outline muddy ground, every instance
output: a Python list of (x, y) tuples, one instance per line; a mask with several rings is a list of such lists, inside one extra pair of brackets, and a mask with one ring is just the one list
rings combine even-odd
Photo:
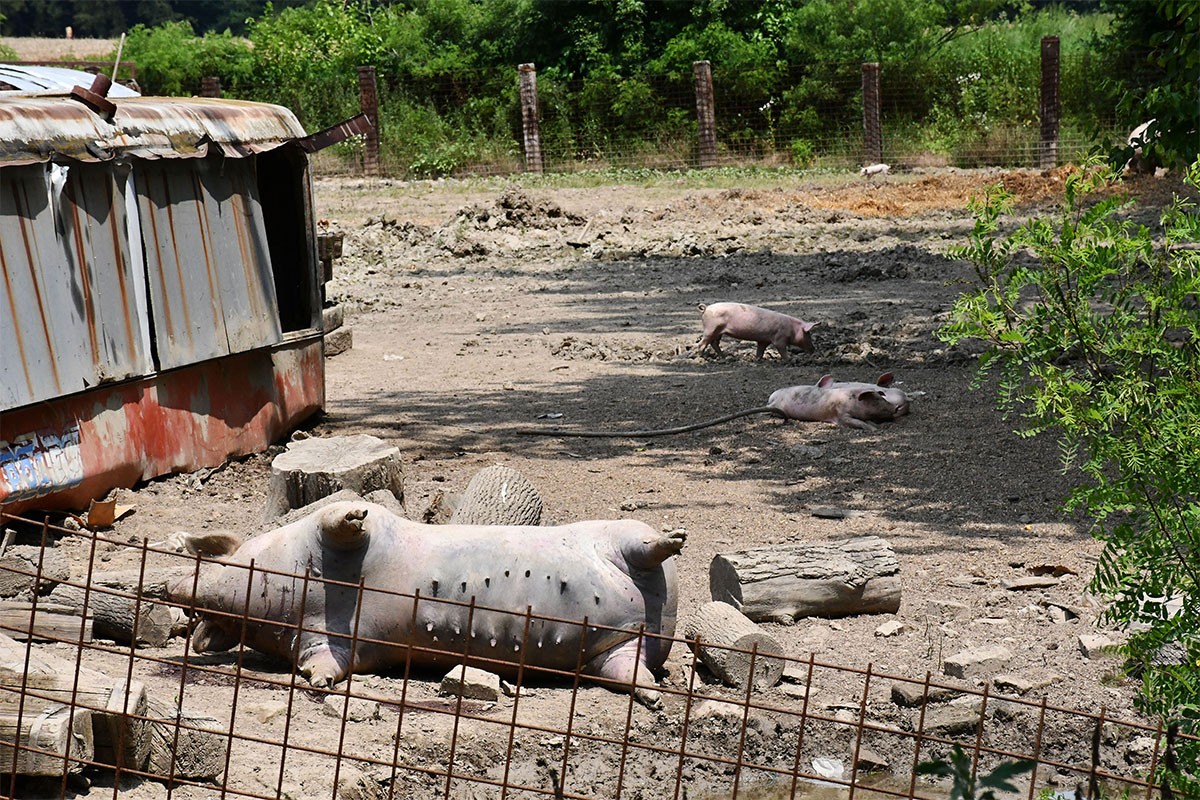
[[(869, 182), (850, 176), (709, 190), (676, 185), (549, 188), (492, 183), (319, 180), (314, 189), (322, 223), (347, 235), (328, 295), (344, 307), (354, 347), (327, 361), (327, 412), (307, 426), (311, 435), (371, 434), (399, 447), (406, 467), (404, 508), (417, 519), (439, 491), (460, 491), (482, 467), (501, 463), (521, 471), (543, 494), (546, 522), (628, 517), (689, 536), (679, 561), (681, 619), (709, 599), (708, 568), (715, 554), (757, 546), (877, 534), (892, 543), (900, 563), (903, 597), (900, 613), (766, 625), (790, 656), (896, 676), (941, 678), (945, 656), (996, 644), (1010, 653), (1003, 665), (964, 684), (980, 691), (998, 671), (1028, 684), (1023, 699), (1135, 720), (1134, 685), (1119, 677), (1118, 659), (1081, 653), (1081, 634), (1121, 635), (1096, 627), (1101, 604), (1085, 590), (1099, 551), (1085, 524), (1058, 512), (1071, 484), (1059, 468), (1055, 442), (1022, 439), (995, 409), (993, 385), (972, 391), (977, 349), (949, 348), (935, 337), (969, 269), (946, 255), (971, 229), (965, 198), (1000, 179), (1021, 199), (1014, 222), (1049, 208), (1061, 195), (1061, 174), (941, 172)], [(870, 380), (891, 370), (912, 399), (912, 414), (873, 432), (752, 417), (684, 435), (655, 439), (522, 438), (514, 429), (534, 425), (619, 429), (668, 427), (761, 405), (774, 389), (833, 375), (842, 380)], [(258, 532), (271, 453), (208, 472), (164, 478), (117, 496), (137, 509), (112, 531), (118, 541), (156, 540), (177, 529)], [(356, 678), (352, 689), (384, 698), (381, 718), (347, 723), (344, 753), (376, 759), (445, 769), (452, 719), (432, 712), (410, 714), (394, 744), (401, 675)], [(782, 364), (774, 354), (756, 364), (752, 345), (727, 342), (725, 357), (696, 356), (700, 305), (721, 299), (761, 305), (815, 321), (815, 352)], [(743, 741), (740, 717), (695, 721), (688, 743), (702, 752), (791, 768), (796, 756), (801, 691), (787, 682), (754, 696), (765, 706)], [(614, 796), (619, 765), (625, 763), (621, 797), (673, 796), (679, 758), (595, 741), (572, 742), (565, 791), (583, 796)], [(229, 789), (275, 796), (286, 690), (249, 684), (239, 689), (238, 733), (264, 740), (234, 744)], [(573, 729), (621, 741), (627, 720), (634, 743), (677, 747), (685, 701), (671, 695), (658, 713), (596, 686), (579, 692)], [(808, 694), (808, 710), (829, 720), (807, 728), (799, 766), (810, 773), (814, 757), (852, 763), (855, 729), (835, 721), (855, 718), (863, 698), (863, 675), (819, 669)], [(463, 721), (455, 747), (455, 768), (502, 781), (512, 700), (469, 706), (488, 722)], [(508, 779), (550, 791), (562, 756), (562, 735), (522, 731)], [(332, 748), (340, 727), (315, 693), (295, 695), (288, 741)], [(332, 761), (295, 751), (283, 773), (284, 797), (332, 797)], [(1091, 741), (1087, 721), (1050, 713), (1040, 747), (1046, 756), (1086, 764)], [(992, 705), (983, 742), (1031, 753), (1038, 714), (1029, 708), (998, 712)], [(568, 723), (570, 688), (551, 684), (520, 700), (521, 722), (562, 730)], [(920, 713), (891, 701), (891, 681), (875, 678), (864, 701), (869, 723), (912, 729)], [(735, 775), (723, 765), (686, 760), (681, 772), (688, 797), (729, 796)], [(1149, 755), (1133, 734), (1116, 730), (1105, 741), (1105, 766), (1130, 773), (1147, 769)], [(911, 769), (912, 741), (869, 731), (862, 742), (902, 777)], [(229, 682), (206, 680), (187, 686), (184, 703), (229, 711)], [(444, 779), (401, 770), (395, 796), (441, 796)], [(390, 768), (362, 764), (341, 773), (373, 789), (394, 785)], [(677, 645), (668, 663), (667, 687), (687, 688), (691, 654)], [(139, 661), (134, 667), (148, 683), (178, 689), (178, 669)], [(242, 669), (287, 681), (287, 666), (247, 653)], [(1172, 187), (1157, 182), (1137, 185), (1150, 220)], [(1023, 592), (1005, 587), (1046, 568), (1059, 574), (1056, 584)], [(421, 675), (408, 687), (408, 698), (436, 703), (437, 676)], [(136, 554), (117, 544), (99, 549), (106, 568), (134, 563)], [(120, 796), (163, 797), (160, 783), (129, 780)], [(81, 797), (113, 793), (112, 779), (93, 771), (93, 788), (72, 787)], [(497, 788), (454, 781), (453, 796), (500, 796)], [(761, 771), (737, 776), (744, 797), (747, 788), (771, 783)], [(705, 693), (737, 699), (739, 692), (703, 682)], [(897, 635), (880, 636), (879, 625), (894, 619), (905, 624)], [(212, 797), (213, 790), (184, 787), (173, 797)], [(155, 654), (178, 660), (181, 641)], [(235, 655), (217, 655), (205, 663), (236, 665)], [(86, 558), (83, 540), (60, 543)]]

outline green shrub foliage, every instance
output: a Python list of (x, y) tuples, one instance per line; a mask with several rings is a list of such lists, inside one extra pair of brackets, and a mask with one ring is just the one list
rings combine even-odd
[[(989, 345), (980, 363), (980, 375), (997, 374), (1001, 409), (1021, 415), (1023, 435), (1057, 434), (1064, 466), (1079, 479), (1065, 508), (1087, 515), (1104, 547), (1091, 586), (1108, 599), (1107, 618), (1130, 631), (1125, 649), (1131, 671), (1142, 678), (1144, 710), (1191, 734), (1200, 733), (1200, 249), (1200, 219), (1193, 201), (1178, 198), (1155, 226), (1136, 223), (1129, 204), (1112, 190), (1108, 169), (1081, 170), (1067, 178), (1064, 210), (1053, 218), (1034, 218), (1007, 235), (999, 232), (1010, 198), (999, 188), (972, 202), (976, 220), (969, 242), (953, 253), (973, 265), (973, 287), (961, 295), (941, 336), (952, 344), (973, 338)], [(1182, 743), (1176, 765), (1195, 770), (1197, 747)], [(1200, 187), (1199, 161), (1188, 171), (1188, 185)], [(1194, 782), (1196, 775), (1182, 774), (1175, 779)]]

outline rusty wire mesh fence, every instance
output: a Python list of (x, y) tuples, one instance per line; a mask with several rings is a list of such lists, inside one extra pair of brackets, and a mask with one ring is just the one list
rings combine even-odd
[[(917, 766), (961, 746), (981, 773), (1014, 758), (1037, 762), (1020, 789), (1022, 797), (1163, 797), (1151, 776), (1172, 746), (1160, 725), (1108, 718), (1103, 709), (1073, 710), (921, 676), (903, 676), (730, 648), (745, 664), (747, 678), (763, 674), (760, 659), (774, 659), (788, 682), (773, 687), (746, 678), (739, 687), (722, 685), (697, 661), (659, 685), (608, 684), (579, 670), (590, 641), (633, 640), (641, 647), (697, 645), (515, 610), (483, 608), (473, 600), (429, 597), (328, 580), (309, 567), (297, 574), (268, 573), (298, 594), (302, 623), (227, 613), (220, 627), (235, 634), (227, 652), (196, 653), (197, 632), (186, 635), (193, 608), (171, 597), (190, 596), (201, 557), (10, 517), (3, 522), (21, 532), (0, 557), (0, 585), (5, 593), (0, 628), (0, 796), (11, 797), (484, 798), (780, 798), (785, 797), (942, 798), (947, 787), (917, 775)], [(338, 592), (360, 602), (369, 593), (390, 595), (412, 609), (411, 629), (452, 608), (464, 627), (443, 643), (368, 637), (359, 602), (336, 620), (304, 620), (305, 599)], [(282, 659), (265, 657), (241, 642), (275, 640), (297, 652), (326, 635), (349, 652), (390, 652), (390, 667), (322, 687), (311, 685)], [(831, 708), (811, 701), (826, 681), (853, 679), (856, 701)], [(546, 631), (574, 625), (583, 633), (577, 650), (547, 659)], [(502, 614), (519, 636), (498, 642), (466, 635), (495, 624)], [(135, 569), (106, 570), (106, 557), (119, 550), (136, 552)], [(462, 666), (464, 654), (490, 674), (475, 682)], [(658, 709), (634, 699), (633, 689), (661, 693)], [(248, 587), (254, 585), (254, 567), (244, 567)], [(373, 636), (390, 627), (370, 624)]]
[(1013, 54), (1006, 75), (964, 65), (960, 74), (939, 74), (923, 78), (874, 65), (875, 83), (865, 80), (868, 65), (856, 62), (777, 66), (770, 80), (709, 64), (704, 82), (695, 74), (652, 74), (610, 83), (538, 73), (533, 64), (502, 73), (463, 73), (418, 86), (402, 84), (379, 72), (378, 116), (383, 128), (376, 160), (358, 143), (318, 158), (318, 171), (332, 172), (378, 164), (381, 175), (418, 177), (446, 174), (500, 175), (521, 172), (567, 172), (613, 168), (662, 169), (733, 166), (845, 169), (881, 161), (897, 168), (977, 167), (1046, 168), (1073, 162), (1123, 143), (1134, 122), (1119, 119), (1111, 98), (1103, 92), (1104, 65), (1092, 52), (1073, 50), (1046, 60), (1035, 50)]

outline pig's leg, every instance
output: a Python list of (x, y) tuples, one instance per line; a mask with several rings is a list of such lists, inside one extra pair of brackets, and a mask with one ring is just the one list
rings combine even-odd
[(762, 361), (769, 343), (765, 342), (758, 342), (757, 344), (756, 361)]
[(348, 655), (340, 651), (335, 652), (326, 640), (309, 642), (302, 650), (297, 666), (300, 673), (315, 687), (324, 688), (333, 686), (349, 674), (350, 667)]
[(680, 553), (686, 539), (686, 531), (673, 531), (668, 534), (662, 535), (649, 529), (647, 535), (639, 539), (631, 539), (622, 546), (621, 551), (626, 563), (641, 569), (651, 569), (658, 566), (668, 558)]
[(697, 349), (697, 354), (702, 353), (705, 348), (710, 346), (718, 356), (722, 355), (719, 345), (723, 332), (723, 328), (718, 326), (710, 330), (705, 330)]
[(779, 352), (782, 363), (790, 363), (791, 355), (789, 344), (776, 342), (774, 345), (775, 349)]
[(349, 503), (334, 503), (319, 512), (316, 521), (323, 544), (331, 549), (342, 551), (362, 548), (368, 543), (369, 537), (364, 528), (364, 521), (368, 513), (367, 509), (355, 506)]
[(873, 431), (878, 430), (878, 426), (868, 421), (862, 420), (846, 415), (840, 415), (836, 422), (842, 426), (862, 430), (868, 430)]
[(651, 709), (662, 708), (661, 693), (651, 688), (655, 682), (652, 673), (638, 657), (638, 638), (636, 634), (630, 641), (599, 654), (585, 665), (584, 673), (612, 682), (611, 689), (631, 691), (636, 699)]
[(200, 653), (207, 653), (228, 651), (239, 643), (239, 638), (210, 619), (206, 619), (202, 617), (190, 635), (193, 651)]

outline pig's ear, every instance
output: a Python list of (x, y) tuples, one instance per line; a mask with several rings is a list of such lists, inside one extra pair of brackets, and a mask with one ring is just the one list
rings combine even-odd
[(877, 379), (877, 385), (882, 386), (888, 386), (894, 381), (894, 374), (891, 372), (885, 372)]
[(821, 388), (825, 388), (834, 382), (833, 375), (827, 374), (822, 376), (819, 380), (816, 385)]
[(808, 332), (818, 326), (818, 323), (814, 322), (801, 321), (801, 326), (804, 332)]
[(859, 401), (866, 402), (870, 401), (873, 397), (878, 398), (883, 398), (885, 397), (884, 393), (876, 389), (864, 389), (858, 393), (857, 398)]

